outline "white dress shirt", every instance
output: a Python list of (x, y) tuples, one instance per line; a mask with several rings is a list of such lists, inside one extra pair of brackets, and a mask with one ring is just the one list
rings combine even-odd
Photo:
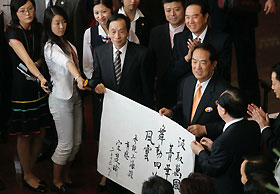
[(208, 27), (207, 25), (206, 27), (202, 33), (197, 37), (196, 35), (192, 33), (193, 40), (194, 39), (200, 39), (200, 42), (203, 43), (205, 37)]
[[(48, 67), (50, 76), (51, 76), (51, 80), (53, 84), (52, 95), (53, 95), (57, 98), (66, 100), (71, 98), (73, 93), (73, 88), (74, 78), (66, 65), (68, 61), (74, 63), (73, 60), (71, 53), (70, 56), (66, 55), (62, 50), (57, 44), (51, 44), (49, 40), (45, 45), (44, 48), (44, 55), (46, 63)], [(69, 42), (68, 42), (71, 46), (73, 49), (76, 54), (78, 52), (77, 51), (75, 47)]]
[(243, 120), (243, 116), (242, 118), (235, 119), (229, 122), (225, 123), (223, 130), (224, 133), (228, 127), (233, 124), (242, 120)]
[(50, 1), (52, 1), (52, 5), (56, 5), (55, 4), (57, 0), (45, 0), (45, 4), (46, 8), (47, 8)]
[[(83, 46), (83, 71), (87, 78), (90, 79), (91, 79), (93, 71), (94, 71), (93, 62), (93, 58), (91, 44), (91, 28), (89, 28), (85, 31), (84, 35)], [(102, 36), (102, 37), (106, 37), (107, 35), (104, 30), (99, 24), (98, 26), (98, 34)]]
[[(139, 38), (137, 37), (136, 32), (136, 20), (140, 18), (138, 17), (144, 17), (144, 16), (140, 10), (138, 9), (136, 9), (136, 11), (133, 21), (131, 21), (131, 28), (130, 28), (128, 40), (137, 44), (140, 44)], [(127, 16), (123, 8), (124, 7), (121, 7), (118, 12), (119, 14), (123, 14), (123, 15)]]

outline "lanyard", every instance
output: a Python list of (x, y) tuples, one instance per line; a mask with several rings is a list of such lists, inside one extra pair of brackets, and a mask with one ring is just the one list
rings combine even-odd
[(32, 36), (32, 46), (30, 50), (30, 47), (29, 42), (27, 36), (27, 35), (23, 27), (19, 24), (20, 28), (22, 31), (24, 35), (24, 37), (27, 47), (27, 51), (30, 56), (30, 57), (33, 61), (34, 53), (35, 41), (33, 29), (31, 30)]

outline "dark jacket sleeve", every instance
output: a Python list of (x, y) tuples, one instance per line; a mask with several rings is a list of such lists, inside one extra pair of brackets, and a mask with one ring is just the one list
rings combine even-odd
[(274, 158), (276, 156), (274, 155), (273, 154), (273, 148), (276, 148), (279, 152), (280, 150), (280, 137), (276, 134), (273, 132), (276, 130), (280, 131), (280, 128), (276, 126), (273, 126), (276, 128), (271, 127), (267, 127), (267, 128), (263, 130), (262, 135), (262, 136), (264, 143), (266, 146), (271, 155), (273, 155)]
[(204, 173), (210, 176), (217, 176), (223, 173), (225, 170), (227, 166), (228, 160), (229, 156), (228, 158), (226, 151), (223, 148), (221, 144), (218, 142), (214, 142), (213, 146), (212, 147), (212, 151), (210, 154), (209, 152), (204, 150), (199, 153), (198, 158), (199, 163), (203, 172)]
[(98, 54), (97, 55), (96, 50), (95, 48), (94, 55), (94, 59), (93, 63), (94, 69), (92, 76), (93, 84), (92, 83), (93, 91), (97, 85), (101, 83), (102, 83), (102, 78), (100, 64)]
[(178, 80), (186, 74), (190, 72), (191, 72), (191, 66), (190, 62), (186, 62), (185, 58), (184, 57), (186, 56), (180, 56), (183, 54), (179, 54), (182, 52), (180, 47), (181, 43), (180, 42), (182, 41), (178, 35), (177, 33), (174, 38), (174, 43), (172, 59), (170, 63), (167, 75), (166, 75), (168, 79), (173, 80)]

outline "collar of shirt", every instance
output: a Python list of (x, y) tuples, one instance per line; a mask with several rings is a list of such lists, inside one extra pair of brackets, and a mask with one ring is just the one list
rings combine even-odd
[(209, 78), (209, 79), (201, 83), (197, 80), (197, 84), (196, 82), (194, 97), (198, 87), (199, 82), (200, 83), (202, 87), (201, 88), (201, 96), (203, 96), (203, 94), (210, 80), (211, 80), (212, 76)]
[[(121, 71), (122, 71), (125, 58), (126, 50), (127, 50), (128, 40), (125, 45), (121, 48), (118, 50), (121, 52), (120, 56), (121, 60)], [(118, 49), (114, 46), (114, 43), (113, 46), (113, 61), (116, 57), (116, 52)]]
[(57, 0), (45, 0), (45, 4), (46, 8), (47, 8), (49, 1), (52, 1), (52, 5), (56, 5), (55, 4)]
[(170, 36), (171, 46), (173, 49), (174, 43), (174, 41), (173, 40), (175, 35), (178, 33), (183, 31), (185, 27), (185, 23), (184, 23), (177, 27), (176, 28), (172, 27), (172, 26), (169, 22), (169, 30), (170, 34), (169, 32)]
[(199, 38), (201, 43), (203, 43), (205, 37), (208, 27), (208, 25), (206, 25), (206, 27), (202, 33), (197, 37), (196, 35), (192, 33), (193, 40), (194, 39)]
[(102, 25), (98, 25), (98, 34), (102, 36), (103, 37), (108, 37), (108, 36), (104, 30), (101, 26)]
[[(133, 21), (131, 21), (131, 29), (135, 34), (136, 28), (136, 20), (140, 18), (138, 17), (144, 17), (143, 13), (137, 8), (136, 11)], [(119, 14), (123, 14), (123, 15), (127, 16), (125, 12), (123, 7), (121, 7), (118, 12)]]
[(225, 123), (223, 130), (224, 133), (228, 127), (233, 124), (242, 120), (243, 120), (243, 116), (242, 118), (235, 119), (229, 122)]

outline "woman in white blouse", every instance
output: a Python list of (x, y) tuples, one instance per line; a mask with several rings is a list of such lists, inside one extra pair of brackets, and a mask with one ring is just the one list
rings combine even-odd
[(83, 47), (83, 69), (84, 73), (89, 80), (92, 76), (93, 70), (93, 54), (94, 48), (103, 44), (110, 42), (110, 40), (108, 34), (108, 30), (106, 26), (108, 18), (112, 16), (112, 0), (94, 0), (93, 3), (93, 14), (96, 21), (96, 23), (94, 26), (87, 29), (84, 34)]
[(45, 29), (44, 34), (44, 40), (45, 44), (44, 49), (44, 55), (49, 71), (51, 78), (51, 82), (53, 85), (49, 98), (49, 107), (54, 119), (58, 137), (58, 144), (52, 158), (54, 164), (53, 169), (53, 185), (51, 186), (51, 190), (57, 193), (73, 193), (69, 188), (73, 184), (69, 174), (71, 163), (74, 159), (79, 149), (81, 143), (82, 129), (82, 104), (80, 95), (78, 89), (84, 90), (83, 84), (84, 80), (81, 76), (78, 67), (78, 58), (76, 48), (64, 37), (67, 25), (67, 17), (63, 9), (57, 6), (46, 8), (44, 19), (44, 25)]

